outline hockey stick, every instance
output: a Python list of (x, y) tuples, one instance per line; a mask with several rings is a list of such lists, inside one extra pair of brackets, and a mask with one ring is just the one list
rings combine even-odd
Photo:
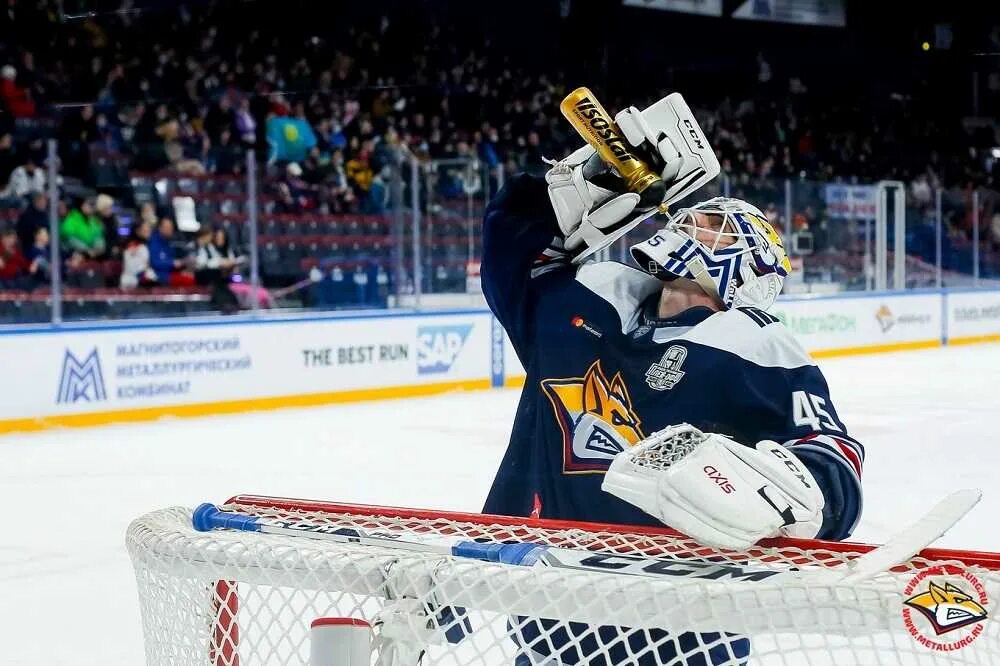
[(940, 501), (926, 514), (917, 521), (894, 535), (883, 545), (848, 563), (846, 567), (849, 571), (839, 583), (849, 585), (862, 581), (891, 568), (914, 556), (939, 538), (958, 522), (981, 500), (982, 491), (978, 489), (963, 489), (952, 493)]
[(749, 568), (737, 563), (715, 563), (621, 555), (559, 548), (530, 542), (514, 543), (479, 542), (452, 538), (333, 526), (302, 520), (283, 520), (222, 511), (213, 504), (205, 503), (195, 509), (192, 518), (194, 528), (199, 531), (226, 529), (289, 536), (318, 538), (339, 542), (437, 554), (497, 563), (527, 566), (545, 566), (586, 571), (655, 577), (720, 579), (725, 578), (754, 582), (765, 580), (775, 576), (792, 577), (800, 581), (810, 579), (822, 584), (851, 585), (876, 575), (908, 559), (940, 537), (980, 501), (981, 490), (958, 490), (941, 501), (917, 522), (895, 535), (883, 545), (842, 566), (813, 571), (785, 571), (761, 568)]
[(205, 503), (195, 509), (192, 518), (194, 528), (199, 531), (226, 529), (296, 537), (308, 537), (369, 546), (389, 547), (394, 549), (436, 554), (496, 563), (529, 566), (547, 566), (565, 569), (654, 577), (719, 579), (729, 577), (740, 580), (758, 581), (785, 574), (777, 569), (751, 569), (735, 563), (714, 563), (652, 558), (643, 556), (612, 554), (583, 550), (564, 549), (531, 542), (513, 543), (482, 542), (435, 536), (429, 536), (381, 530), (370, 530), (321, 524), (304, 520), (268, 518), (222, 511), (213, 504)]

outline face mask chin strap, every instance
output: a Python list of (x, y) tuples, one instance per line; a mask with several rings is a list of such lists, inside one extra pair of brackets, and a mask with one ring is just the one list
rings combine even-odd
[(727, 309), (727, 307), (720, 297), (718, 288), (708, 271), (706, 264), (701, 256), (695, 255), (684, 264), (692, 275), (691, 279), (710, 297), (723, 309)]

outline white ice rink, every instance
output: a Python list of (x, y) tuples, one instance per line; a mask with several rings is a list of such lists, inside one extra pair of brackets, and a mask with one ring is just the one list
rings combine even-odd
[[(127, 523), (141, 513), (166, 506), (218, 502), (238, 492), (478, 511), (506, 445), (519, 391), (453, 393), (438, 397), (211, 418), (0, 437), (0, 505), (4, 521), (0, 541), (0, 664), (21, 666), (84, 665), (118, 666), (142, 664), (142, 638), (132, 571), (122, 542)], [(1000, 413), (1000, 344), (828, 360), (822, 363), (842, 419), (867, 448), (864, 515), (854, 540), (878, 541), (916, 517), (945, 493), (961, 486), (984, 489), (984, 500), (967, 519), (936, 545), (1000, 551), (997, 517), (1000, 504), (1000, 440), (996, 428)]]

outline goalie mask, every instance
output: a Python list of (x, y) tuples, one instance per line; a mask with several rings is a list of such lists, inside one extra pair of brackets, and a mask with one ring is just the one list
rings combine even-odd
[(767, 309), (772, 305), (791, 269), (781, 240), (758, 208), (741, 200), (723, 197), (717, 197), (678, 211), (670, 217), (665, 227), (648, 239), (631, 247), (632, 257), (641, 268), (664, 281), (670, 281), (680, 277), (693, 280), (710, 296), (717, 299), (724, 309), (745, 306)]

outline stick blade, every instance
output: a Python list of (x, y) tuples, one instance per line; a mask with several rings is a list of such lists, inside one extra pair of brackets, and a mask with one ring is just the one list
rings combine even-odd
[(940, 501), (919, 520), (895, 535), (884, 545), (860, 557), (850, 564), (850, 573), (841, 580), (841, 584), (850, 585), (872, 577), (912, 557), (941, 537), (979, 503), (982, 497), (982, 491), (978, 489), (961, 489), (950, 494)]

